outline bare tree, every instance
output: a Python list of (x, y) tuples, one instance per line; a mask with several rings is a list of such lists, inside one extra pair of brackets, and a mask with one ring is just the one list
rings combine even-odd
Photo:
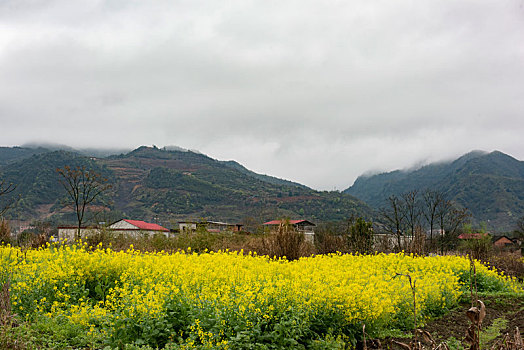
[(419, 194), (418, 190), (413, 190), (402, 195), (403, 202), (403, 206), (405, 214), (406, 224), (408, 227), (412, 236), (414, 236), (416, 227), (420, 225), (420, 218), (422, 214), (419, 204)]
[[(457, 229), (463, 224), (467, 222), (471, 215), (467, 208), (457, 208), (452, 201), (442, 200), (438, 205), (436, 213), (437, 219), (441, 232), (444, 232), (444, 237), (448, 244), (453, 240), (456, 234)], [(444, 241), (445, 240), (441, 239), (441, 252), (443, 255), (444, 249)]]
[(380, 210), (380, 214), (384, 223), (386, 231), (396, 236), (397, 240), (398, 249), (400, 250), (402, 248), (401, 237), (403, 233), (404, 229), (405, 219), (405, 212), (403, 206), (402, 200), (396, 196), (392, 194), (388, 199), (389, 206)]
[[(0, 183), (0, 198), (12, 192), (16, 189), (16, 185), (15, 185), (11, 183), (6, 183), (5, 180), (1, 180)], [(12, 203), (13, 202), (8, 202), (1, 207), (0, 208), (0, 217), (4, 217), (3, 216), (7, 210), (11, 207)]]
[(438, 223), (440, 230), (440, 232), (445, 233), (443, 237), (440, 237), (440, 244), (441, 254), (445, 253), (444, 252), (444, 246), (445, 244), (444, 239), (445, 237), (448, 242), (449, 238), (448, 232), (445, 231), (447, 218), (453, 206), (452, 201), (445, 200), (440, 202), (437, 208), (436, 214)]
[(467, 208), (452, 208), (449, 213), (447, 219), (447, 225), (448, 231), (450, 235), (454, 235), (459, 227), (468, 221), (471, 216), (471, 214)]
[(423, 212), (424, 217), (429, 225), (430, 233), (430, 246), (433, 247), (433, 230), (435, 226), (438, 216), (438, 211), (441, 204), (444, 200), (444, 196), (443, 196), (442, 192), (427, 189), (423, 194), (423, 198), (425, 205)]
[(447, 216), (453, 207), (452, 201), (445, 200), (440, 202), (437, 208), (436, 214), (439, 226), (441, 232), (445, 232), (446, 220)]
[(55, 169), (60, 176), (60, 182), (64, 187), (75, 210), (78, 225), (77, 238), (80, 238), (80, 232), (82, 224), (84, 220), (85, 212), (89, 205), (94, 204), (97, 199), (106, 191), (111, 188), (111, 185), (107, 182), (108, 180), (104, 178), (97, 172), (87, 169), (85, 166), (73, 168), (66, 166), (62, 168)]

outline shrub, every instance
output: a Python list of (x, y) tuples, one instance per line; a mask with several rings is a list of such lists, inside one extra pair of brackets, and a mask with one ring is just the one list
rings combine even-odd
[(462, 253), (470, 255), (474, 259), (483, 261), (487, 261), (489, 256), (493, 253), (493, 246), (491, 238), (488, 234), (481, 234), (481, 238), (476, 238), (466, 239), (461, 242), (459, 246), (459, 249)]
[(495, 267), (499, 271), (503, 272), (505, 275), (514, 277), (522, 281), (524, 278), (524, 262), (519, 254), (511, 253), (504, 253), (500, 255), (492, 255), (487, 259), (491, 266)]
[(10, 227), (8, 221), (3, 218), (0, 218), (0, 243), (3, 244), (7, 244), (11, 243), (11, 232)]
[(281, 222), (278, 227), (260, 240), (260, 248), (256, 251), (260, 254), (278, 258), (286, 258), (289, 260), (295, 260), (303, 256), (310, 248), (305, 241), (304, 234), (295, 229), (287, 222)]

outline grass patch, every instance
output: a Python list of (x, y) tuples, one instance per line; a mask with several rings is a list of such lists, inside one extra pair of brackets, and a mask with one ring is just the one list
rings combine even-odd
[(463, 346), (462, 342), (454, 337), (450, 337), (446, 342), (450, 350), (464, 350), (464, 346)]
[(508, 324), (508, 320), (504, 318), (496, 318), (489, 327), (480, 332), (480, 343), (482, 347), (496, 339), (507, 326)]

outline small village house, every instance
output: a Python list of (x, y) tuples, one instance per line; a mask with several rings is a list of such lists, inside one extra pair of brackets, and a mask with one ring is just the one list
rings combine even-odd
[(458, 239), (462, 240), (481, 239), (488, 237), (490, 235), (487, 233), (463, 233), (458, 236)]
[(237, 224), (215, 221), (179, 221), (179, 230), (181, 233), (186, 232), (194, 232), (200, 227), (206, 228), (207, 232), (218, 233), (224, 233), (228, 232), (230, 233), (234, 233), (242, 231), (243, 224)]
[[(80, 238), (84, 238), (96, 233), (98, 233), (103, 229), (109, 230), (116, 235), (122, 234), (136, 237), (140, 235), (147, 235), (164, 234), (167, 238), (170, 232), (169, 229), (163, 227), (157, 224), (144, 222), (145, 221), (135, 220), (122, 219), (105, 228), (98, 226), (86, 226), (80, 228)], [(58, 226), (58, 237), (61, 241), (66, 240), (71, 241), (77, 239), (78, 230), (78, 226)]]
[(179, 227), (179, 231), (180, 233), (184, 233), (195, 232), (197, 228), (198, 222), (194, 221), (179, 221), (178, 223)]
[(436, 238), (441, 237), (445, 235), (445, 231), (446, 230), (442, 229), (433, 228), (432, 232), (429, 228), (426, 232), (426, 236), (429, 238), (430, 237)]
[[(512, 251), (518, 249), (520, 245), (518, 240), (514, 238), (511, 238), (505, 235), (495, 235), (491, 237), (492, 244), (495, 248)], [(491, 236), (488, 233), (465, 233), (458, 236), (458, 238), (462, 240), (481, 239)]]
[(303, 233), (306, 241), (310, 243), (314, 243), (314, 237), (315, 233), (314, 230), (315, 224), (307, 220), (273, 220), (263, 224), (264, 226), (269, 227), (277, 227), (278, 225), (288, 223), (299, 232)]
[[(78, 238), (84, 238), (93, 234), (99, 231), (101, 229), (97, 226), (86, 226), (80, 227), (80, 233), (77, 226), (58, 226), (58, 240), (62, 241), (66, 240), (69, 241), (73, 241)], [(79, 232), (79, 236), (77, 236), (78, 234)]]
[(167, 238), (170, 232), (169, 229), (163, 227), (157, 224), (153, 223), (149, 223), (142, 221), (138, 220), (134, 220), (122, 219), (110, 225), (109, 228), (115, 235), (121, 234), (135, 236), (143, 235), (147, 235), (164, 234)]
[(504, 236), (494, 236), (493, 239), (493, 243), (495, 247), (503, 248), (508, 246), (512, 246), (515, 245), (515, 242), (507, 236), (503, 235)]
[(520, 244), (519, 240), (515, 238), (511, 238), (505, 235), (502, 235), (498, 236), (493, 236), (492, 240), (493, 242), (494, 247), (503, 250), (512, 251), (516, 250), (520, 248)]

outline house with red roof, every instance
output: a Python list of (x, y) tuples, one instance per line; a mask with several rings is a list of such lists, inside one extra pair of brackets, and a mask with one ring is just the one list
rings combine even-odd
[(458, 236), (458, 239), (464, 240), (481, 239), (488, 237), (490, 235), (487, 233), (463, 233)]
[(495, 247), (500, 248), (510, 249), (513, 248), (518, 248), (519, 244), (518, 245), (518, 240), (513, 238), (513, 239), (505, 235), (501, 235), (503, 236), (494, 236), (492, 240)]
[(154, 223), (149, 223), (144, 221), (136, 220), (122, 219), (110, 225), (108, 229), (111, 229), (114, 234), (121, 234), (137, 236), (140, 235), (145, 235), (164, 234), (165, 236), (169, 236), (170, 230), (159, 225)]
[(72, 241), (78, 238), (84, 238), (101, 232), (101, 230), (108, 230), (117, 235), (121, 234), (134, 236), (143, 235), (148, 235), (163, 234), (167, 237), (169, 236), (170, 230), (159, 225), (138, 220), (133, 220), (123, 219), (114, 223), (107, 227), (103, 226), (90, 226), (80, 227), (80, 233), (77, 226), (58, 226), (58, 239), (61, 241), (65, 240)]
[(267, 227), (272, 228), (277, 227), (282, 224), (288, 224), (292, 226), (299, 232), (303, 233), (306, 241), (314, 244), (314, 230), (315, 224), (307, 220), (273, 220), (262, 224)]

